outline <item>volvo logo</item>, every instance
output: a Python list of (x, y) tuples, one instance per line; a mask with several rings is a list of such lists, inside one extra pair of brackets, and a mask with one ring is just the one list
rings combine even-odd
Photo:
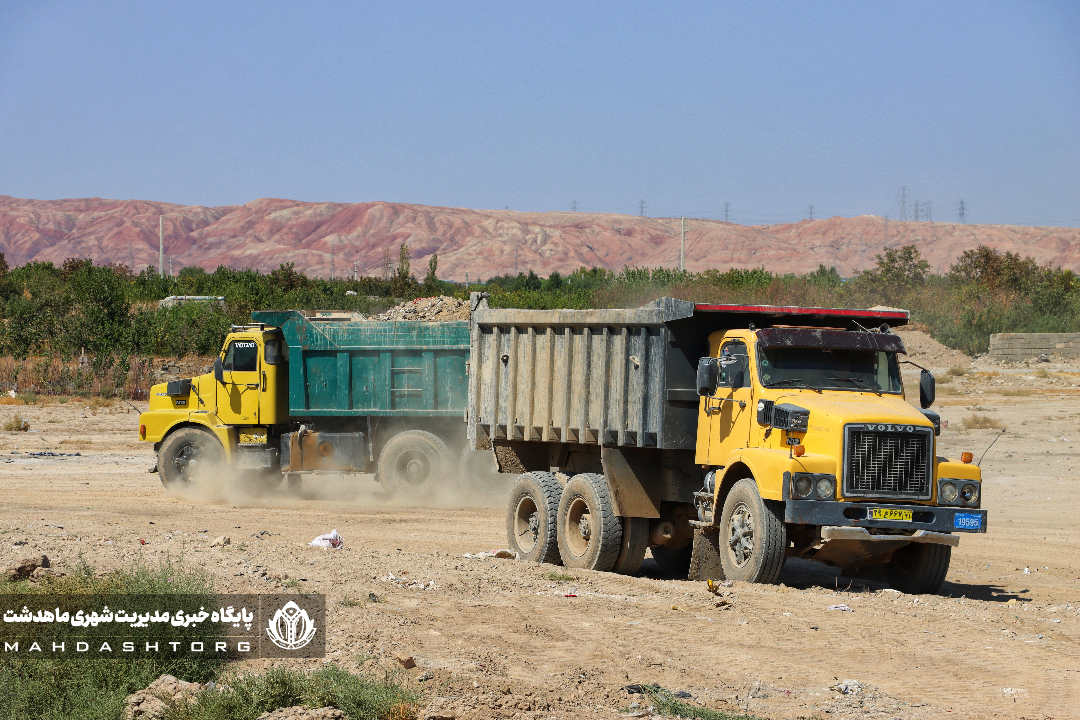
[(916, 427), (911, 425), (876, 424), (866, 425), (867, 429), (872, 430), (886, 432), (906, 432), (911, 433), (916, 431)]

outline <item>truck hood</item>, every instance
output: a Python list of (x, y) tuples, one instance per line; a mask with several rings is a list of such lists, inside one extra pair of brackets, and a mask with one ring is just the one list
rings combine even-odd
[(878, 397), (870, 393), (825, 390), (820, 394), (812, 391), (784, 392), (774, 398), (775, 403), (788, 403), (800, 406), (810, 411), (809, 423), (811, 427), (826, 424), (872, 423), (884, 423), (914, 425), (933, 427), (932, 423), (921, 412), (898, 395), (885, 395)]

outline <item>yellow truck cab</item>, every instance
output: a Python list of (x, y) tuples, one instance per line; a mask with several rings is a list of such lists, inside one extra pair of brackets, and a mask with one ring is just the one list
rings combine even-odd
[(166, 487), (192, 482), (200, 467), (210, 473), (220, 472), (224, 463), (241, 463), (249, 467), (273, 467), (279, 454), (271, 430), (288, 420), (287, 386), (282, 380), (285, 373), (285, 351), (281, 330), (252, 325), (230, 333), (214, 363), (213, 373), (156, 385), (151, 388), (149, 410), (140, 416), (139, 439), (154, 443), (159, 459), (156, 469)]
[(981, 509), (981, 473), (968, 452), (956, 460), (938, 455), (939, 416), (931, 410), (936, 388), (931, 372), (919, 368), (919, 407), (909, 403), (900, 370), (906, 349), (891, 327), (908, 323), (907, 311), (705, 304), (662, 298), (640, 308), (600, 310), (528, 310), (479, 308), (473, 312), (468, 424), (474, 448), (493, 446), (502, 471), (521, 473), (507, 505), (507, 540), (522, 559), (630, 574), (637, 573), (648, 549), (660, 568), (681, 576), (775, 583), (787, 557), (811, 559), (854, 573), (874, 573), (904, 592), (937, 592), (943, 584), (960, 533), (985, 533), (988, 513)]

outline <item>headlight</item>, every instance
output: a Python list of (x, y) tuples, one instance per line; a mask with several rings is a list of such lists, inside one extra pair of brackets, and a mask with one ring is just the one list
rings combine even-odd
[[(941, 487), (939, 500), (943, 502), (950, 503), (954, 502), (958, 495), (956, 484), (951, 483), (944, 483)], [(969, 488), (974, 486), (965, 486)]]
[(816, 482), (817, 494), (819, 498), (830, 498), (835, 496), (834, 488), (834, 482), (832, 479), (822, 478)]
[(806, 497), (810, 495), (814, 488), (814, 484), (811, 479), (805, 476), (798, 476), (794, 482), (794, 488), (795, 494), (799, 497)]
[(960, 492), (960, 496), (964, 503), (969, 505), (973, 505), (977, 503), (979, 498), (979, 489), (973, 484), (965, 484)]

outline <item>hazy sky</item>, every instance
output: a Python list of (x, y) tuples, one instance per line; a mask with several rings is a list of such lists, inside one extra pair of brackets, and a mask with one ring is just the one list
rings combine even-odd
[(98, 196), (208, 205), (240, 204), (259, 197), (348, 202), (383, 200), (436, 205), (537, 211), (577, 209), (637, 214), (644, 199), (647, 215), (724, 218), (726, 202), (733, 222), (769, 223), (835, 215), (899, 214), (898, 190), (931, 204), (933, 220), (954, 221), (959, 199), (966, 200), (968, 222), (1080, 225), (1080, 2), (582, 2), (108, 2), (0, 0), (0, 194), (41, 199)]

